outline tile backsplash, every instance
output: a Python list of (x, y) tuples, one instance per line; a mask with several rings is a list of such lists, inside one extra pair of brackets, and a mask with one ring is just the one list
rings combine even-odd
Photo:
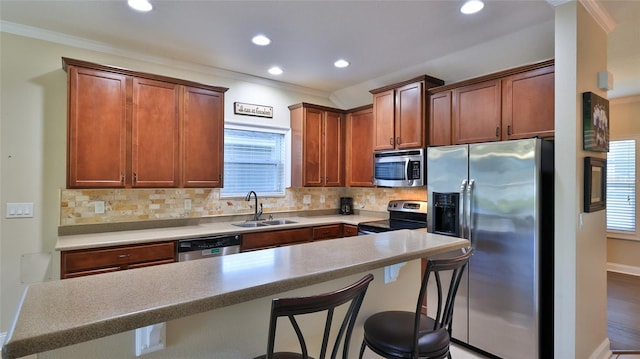
[[(220, 198), (220, 189), (197, 189), (176, 188), (166, 189), (62, 189), (60, 196), (60, 226), (91, 224), (135, 222), (169, 219), (212, 217), (216, 216), (252, 214), (254, 200), (246, 201), (242, 198)], [(426, 186), (417, 188), (287, 188), (284, 197), (259, 197), (259, 202), (263, 204), (264, 214), (286, 212), (336, 209), (337, 214), (340, 197), (353, 197), (354, 209), (384, 212), (389, 200), (398, 199), (426, 200)], [(303, 200), (306, 195), (310, 196), (310, 203), (305, 205)], [(184, 203), (191, 201), (191, 209), (187, 210)], [(100, 208), (104, 204), (104, 213), (98, 213)]]

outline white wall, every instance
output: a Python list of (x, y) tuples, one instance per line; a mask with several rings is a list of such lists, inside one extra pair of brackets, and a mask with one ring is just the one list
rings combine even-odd
[[(34, 217), (27, 219), (0, 219), (0, 332), (7, 331), (17, 308), (19, 300), (27, 284), (57, 278), (60, 255), (54, 251), (60, 214), (59, 190), (66, 185), (66, 106), (67, 92), (66, 74), (62, 68), (61, 57), (68, 57), (190, 80), (230, 88), (225, 95), (225, 118), (232, 121), (284, 127), (289, 127), (289, 105), (303, 101), (330, 106), (334, 106), (327, 98), (295, 90), (294, 86), (286, 86), (259, 79), (254, 83), (220, 76), (218, 70), (173, 63), (166, 65), (67, 46), (1, 32), (0, 39), (1, 103), (0, 132), (1, 136), (0, 155), (0, 203), (15, 202), (34, 202)], [(274, 119), (234, 115), (232, 106), (235, 101), (274, 106)]]
[(597, 88), (597, 72), (606, 70), (606, 34), (578, 2), (572, 1), (556, 8), (555, 75), (556, 174), (555, 239), (555, 358), (574, 358), (607, 357), (609, 346), (606, 329), (606, 244), (605, 211), (583, 213), (583, 157), (588, 156), (605, 158), (604, 154), (582, 151), (581, 93), (591, 91), (606, 99), (606, 94)]

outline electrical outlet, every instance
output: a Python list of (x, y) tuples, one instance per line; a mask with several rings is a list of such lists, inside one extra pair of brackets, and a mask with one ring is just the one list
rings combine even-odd
[(98, 201), (94, 202), (94, 212), (97, 214), (101, 214), (105, 213), (105, 205), (104, 201)]
[(325, 203), (325, 195), (321, 195), (320, 198), (320, 203)]
[(311, 204), (311, 196), (309, 195), (304, 195), (303, 198), (303, 204)]
[(189, 209), (190, 211), (192, 207), (192, 203), (191, 199), (185, 199), (184, 202), (184, 209), (188, 211)]

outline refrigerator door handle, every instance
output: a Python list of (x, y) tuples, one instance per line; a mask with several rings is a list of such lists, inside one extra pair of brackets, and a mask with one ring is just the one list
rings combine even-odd
[(465, 222), (466, 220), (467, 226), (468, 236), (466, 237), (469, 241), (472, 247), (474, 247), (474, 244), (472, 240), (472, 205), (473, 193), (475, 181), (474, 179), (470, 179), (467, 186), (466, 193), (466, 198), (468, 202), (465, 206), (466, 213), (465, 218), (466, 216)]
[(466, 218), (466, 213), (465, 209), (466, 203), (465, 197), (467, 192), (468, 180), (464, 179), (461, 184), (460, 190), (459, 201), (458, 213), (459, 227), (460, 235), (462, 238), (466, 238), (466, 229), (467, 225)]

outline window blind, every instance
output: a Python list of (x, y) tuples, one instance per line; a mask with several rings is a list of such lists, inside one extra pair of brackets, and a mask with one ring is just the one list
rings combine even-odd
[(606, 218), (608, 230), (625, 231), (635, 231), (636, 213), (635, 196), (636, 190), (635, 186), (636, 168), (636, 140), (624, 140), (622, 141), (610, 141), (610, 148), (607, 158), (607, 171)]
[(244, 196), (252, 190), (261, 195), (284, 195), (285, 183), (285, 155), (284, 134), (278, 133), (231, 129), (224, 129), (224, 186), (221, 190), (221, 196), (227, 197)]

